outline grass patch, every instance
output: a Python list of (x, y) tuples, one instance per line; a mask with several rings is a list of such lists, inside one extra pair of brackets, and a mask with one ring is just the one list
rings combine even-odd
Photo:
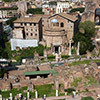
[(53, 84), (51, 84), (47, 85), (35, 86), (35, 90), (39, 91), (38, 92), (38, 94), (39, 98), (43, 96), (45, 93), (47, 97), (51, 96), (55, 96), (56, 92), (56, 91), (52, 89)]
[(3, 97), (4, 98), (8, 98), (10, 95), (11, 92), (13, 97), (15, 97), (17, 94), (22, 93), (23, 97), (24, 96), (28, 95), (22, 91), (27, 90), (27, 87), (24, 87), (22, 88), (18, 90), (19, 89), (14, 89), (7, 91), (1, 91), (0, 93)]
[(98, 85), (99, 84), (95, 78), (94, 77), (86, 76), (87, 82), (84, 82), (84, 86), (94, 85)]
[(66, 59), (67, 59), (71, 56), (67, 55), (61, 55), (61, 58)]
[(91, 61), (92, 60), (85, 60), (83, 61), (77, 61), (73, 62), (70, 64), (68, 65), (71, 66), (78, 65), (85, 64), (89, 65)]
[(78, 82), (81, 82), (82, 80), (82, 78), (74, 78), (74, 80), (71, 84), (71, 86), (76, 87), (78, 86)]
[[(47, 97), (54, 96), (56, 95), (56, 90), (54, 90), (52, 89), (53, 85), (54, 84), (51, 84), (47, 85), (35, 86), (34, 89), (37, 90), (38, 94), (39, 99), (40, 98), (41, 98), (45, 93)], [(27, 87), (24, 87), (22, 88), (18, 90), (19, 89), (14, 89), (7, 91), (0, 91), (0, 93), (3, 97), (4, 98), (8, 98), (10, 95), (11, 92), (14, 98), (17, 94), (22, 93), (23, 96), (26, 97), (27, 97), (27, 93), (24, 92), (24, 90), (27, 90)], [(35, 92), (31, 92), (30, 90), (30, 96), (31, 98), (35, 98)]]
[(82, 97), (82, 100), (95, 100), (91, 97)]
[(72, 92), (76, 90), (73, 88), (68, 88), (63, 91), (67, 92), (67, 95), (72, 95)]

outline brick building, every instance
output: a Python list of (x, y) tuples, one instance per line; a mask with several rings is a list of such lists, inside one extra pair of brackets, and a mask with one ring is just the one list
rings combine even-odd
[(14, 22), (14, 28), (13, 33), (14, 31), (13, 38), (18, 39), (37, 39), (39, 42), (42, 38), (42, 21), (41, 17), (22, 17), (20, 18), (15, 21)]
[(61, 14), (55, 14), (51, 16), (47, 15), (35, 15), (32, 17), (23, 17), (14, 21), (14, 27), (15, 27), (13, 31), (14, 33), (13, 38), (16, 39), (36, 39), (42, 44), (47, 47), (50, 47), (51, 48), (50, 52), (51, 52), (50, 54), (60, 53), (63, 54), (68, 54), (69, 43), (70, 39), (72, 41), (73, 36), (76, 31), (77, 33), (77, 27), (79, 22), (78, 18), (75, 17), (71, 15), (63, 13), (59, 13)]

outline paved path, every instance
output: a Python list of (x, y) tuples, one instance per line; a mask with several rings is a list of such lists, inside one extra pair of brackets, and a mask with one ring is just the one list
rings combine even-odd
[[(81, 100), (81, 97), (79, 96), (75, 96), (77, 97), (73, 98), (70, 96), (59, 96), (57, 97), (47, 97), (46, 100), (57, 100), (61, 99), (72, 100)], [(42, 100), (42, 98), (37, 98), (39, 99), (33, 99), (36, 100)]]
[[(80, 60), (78, 59), (69, 59), (71, 60), (60, 61), (59, 63), (70, 62), (68, 63), (78, 61)], [(88, 60), (100, 60), (100, 57), (97, 57), (95, 58), (90, 59), (86, 58), (81, 58), (80, 62), (81, 61)], [(55, 64), (59, 62), (53, 61), (51, 62), (41, 63), (40, 65), (46, 65), (52, 63), (50, 64)], [(40, 64), (36, 64), (38, 65)]]

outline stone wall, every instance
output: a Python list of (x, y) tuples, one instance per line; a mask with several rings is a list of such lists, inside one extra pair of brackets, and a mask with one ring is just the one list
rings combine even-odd
[(100, 0), (85, 0), (86, 5), (85, 6), (85, 11), (82, 16), (82, 22), (86, 21), (84, 20), (89, 20), (93, 22), (94, 22), (95, 14), (95, 9), (99, 7), (100, 1)]

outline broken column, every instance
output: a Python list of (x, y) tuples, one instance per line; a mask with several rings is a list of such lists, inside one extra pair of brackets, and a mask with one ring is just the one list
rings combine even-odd
[(4, 100), (2, 98), (2, 95), (0, 95), (0, 100)]
[(38, 98), (38, 94), (36, 90), (35, 93), (35, 98)]
[(30, 98), (29, 91), (27, 93), (27, 99), (29, 99)]
[(78, 42), (77, 53), (77, 55), (80, 55), (79, 51), (80, 47), (80, 42)]
[(71, 38), (69, 41), (69, 56), (71, 56)]
[(13, 100), (12, 93), (10, 93), (10, 100)]
[(56, 98), (58, 95), (58, 90), (56, 90)]

